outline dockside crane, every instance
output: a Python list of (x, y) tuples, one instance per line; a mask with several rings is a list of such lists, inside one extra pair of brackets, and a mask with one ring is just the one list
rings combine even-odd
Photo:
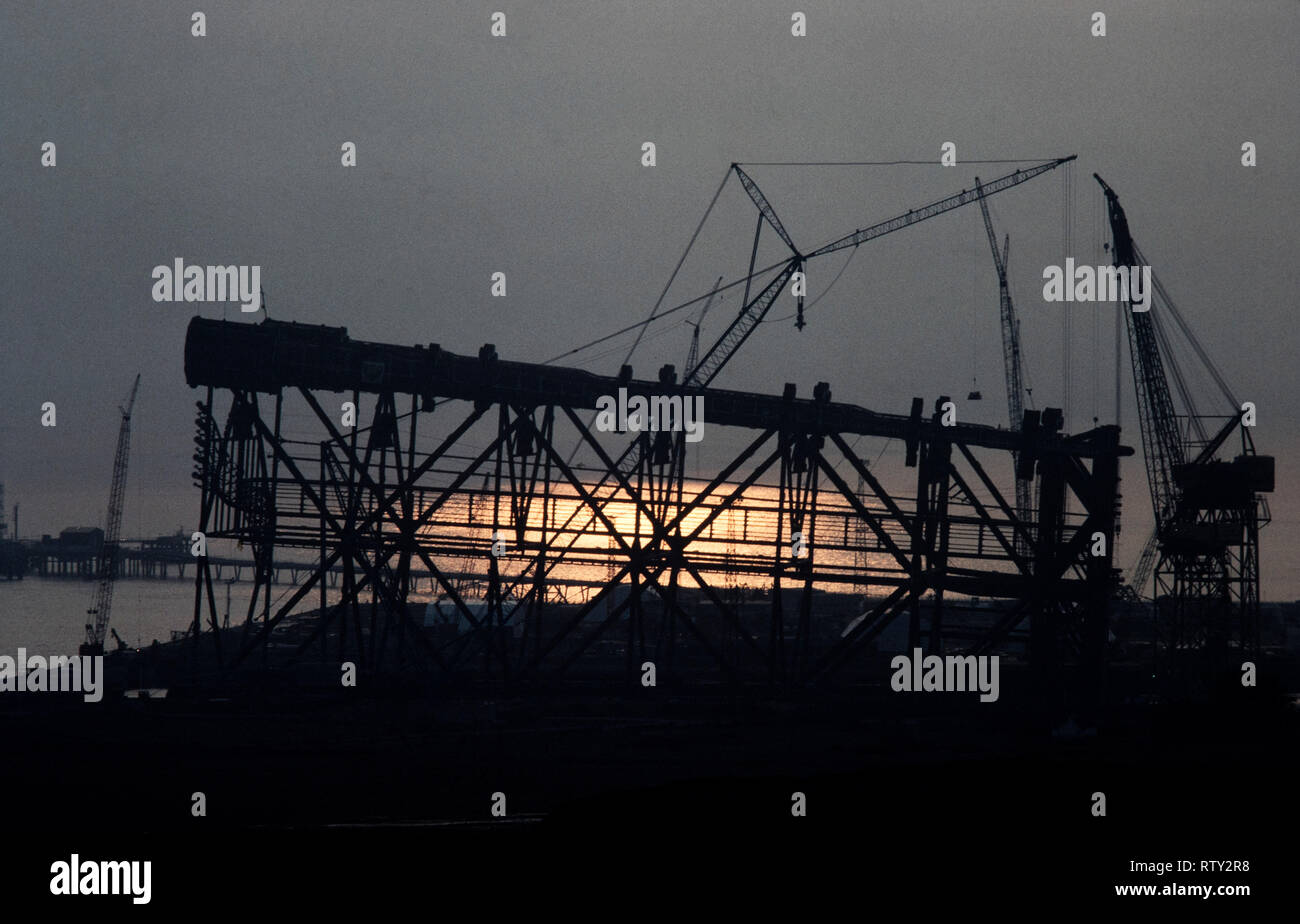
[(131, 417), (140, 379), (138, 373), (125, 404), (119, 407), (121, 419), (113, 469), (105, 531), (97, 568), (97, 584), (91, 608), (87, 612), (90, 620), (86, 625), (86, 637), (78, 652), (83, 656), (102, 655), (110, 615), (119, 546), (124, 497), (130, 447)]
[[(1009, 291), (1007, 268), (1009, 256), (1009, 235), (1000, 253), (985, 196), (980, 196), (979, 201), (983, 221), (998, 277), (1000, 314), (1009, 423), (1012, 431), (1020, 431), (1023, 425), (1024, 409), (1024, 390), (1018, 320)], [(1016, 477), (1015, 484), (1017, 516), (1023, 524), (1033, 523), (1032, 482)], [(1016, 542), (1024, 553), (1025, 539), (1017, 532)], [(1013, 464), (1018, 468), (1018, 453), (1013, 453)], [(977, 176), (975, 180), (977, 191), (983, 189)]]
[[(1131, 288), (1122, 305), (1134, 374), (1141, 433), (1155, 520), (1155, 538), (1142, 555), (1154, 561), (1157, 640), (1157, 670), (1181, 689), (1195, 688), (1213, 673), (1231, 666), (1230, 648), (1234, 643), (1242, 658), (1257, 657), (1259, 645), (1259, 531), (1268, 521), (1267, 495), (1274, 487), (1274, 457), (1256, 454), (1247, 405), (1239, 403), (1153, 272), (1149, 310), (1134, 310)], [(1212, 436), (1206, 429), (1207, 416), (1197, 413), (1187, 382), (1178, 365), (1164, 318), (1166, 314), (1181, 330), (1221, 390), (1230, 411)], [(1115, 268), (1150, 266), (1132, 238), (1126, 216), (1115, 191), (1094, 174), (1106, 197)], [(1215, 458), (1235, 432), (1240, 436), (1240, 452), (1229, 461)], [(1171, 379), (1186, 413), (1178, 415), (1170, 386)]]

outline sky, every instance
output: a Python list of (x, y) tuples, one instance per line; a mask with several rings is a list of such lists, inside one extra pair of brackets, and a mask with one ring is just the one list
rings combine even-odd
[[(1044, 303), (1041, 270), (1050, 264), (1108, 262), (1097, 172), (1119, 193), (1136, 239), (1240, 398), (1258, 404), (1257, 446), (1279, 460), (1272, 523), (1262, 538), (1265, 599), (1300, 599), (1300, 521), (1295, 229), (1300, 197), (1293, 173), (1300, 131), (1300, 6), (1291, 1), (1105, 3), (1106, 36), (1090, 34), (1095, 2), (752, 2), (231, 3), (202, 1), (207, 36), (191, 36), (191, 9), (164, 2), (6, 4), (0, 14), (0, 475), (25, 537), (103, 522), (120, 403), (140, 372), (124, 533), (135, 537), (193, 527), (199, 506), (190, 478), (195, 393), (184, 384), (181, 349), (190, 316), (241, 318), (235, 305), (154, 302), (151, 269), (162, 263), (259, 264), (272, 318), (347, 327), (353, 338), (440, 345), (463, 354), (491, 341), (502, 357), (616, 372), (632, 342), (627, 336), (572, 355), (574, 347), (648, 317), (730, 163), (920, 160), (920, 166), (748, 167), (803, 251), (1016, 168), (972, 160), (1035, 160), (1077, 154), (1071, 191), (1059, 169), (990, 200), (997, 235), (1011, 234), (1010, 272), (1035, 407), (1066, 404), (1071, 431), (1114, 421), (1114, 307)], [(845, 270), (796, 331), (784, 298), (715, 383), (767, 393), (829, 381), (836, 399), (905, 414), (912, 396), (984, 394), (960, 406), (963, 420), (1006, 425), (996, 279), (979, 211), (973, 205), (808, 266), (812, 296)], [(756, 215), (736, 180), (728, 181), (662, 305), (671, 306), (745, 273)], [(650, 327), (631, 361), (640, 378), (686, 356), (694, 312), (683, 310)], [(1117, 560), (1132, 561), (1151, 526), (1141, 455), (1124, 462), (1124, 524)], [(1141, 446), (1126, 354), (1121, 417), (1126, 444)], [(702, 336), (710, 343), (738, 308), (735, 295), (709, 313)], [(491, 273), (506, 272), (507, 297), (491, 297)], [(758, 255), (770, 263), (783, 253), (769, 233)], [(940, 145), (955, 143), (958, 165), (939, 166)], [(807, 14), (807, 36), (791, 36), (792, 11)], [(40, 427), (42, 403), (56, 403), (57, 426)], [(356, 143), (357, 166), (340, 165), (342, 143)], [(41, 167), (41, 145), (55, 142), (57, 166)], [(1241, 166), (1244, 141), (1257, 145), (1258, 166)], [(506, 36), (492, 37), (490, 16), (506, 13)], [(641, 165), (644, 142), (656, 144), (656, 166)]]

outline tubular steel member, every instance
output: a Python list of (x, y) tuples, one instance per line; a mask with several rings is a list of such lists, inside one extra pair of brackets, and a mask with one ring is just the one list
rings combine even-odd
[[(960, 640), (975, 651), (1011, 650), (1027, 641), (1019, 626), (1030, 618), (1029, 655), (1045, 683), (1078, 664), (1094, 696), (1104, 663), (1113, 522), (1119, 457), (1132, 454), (1110, 426), (1070, 436), (1059, 433), (1059, 414), (1029, 412), (1021, 432), (942, 422), (940, 413), (883, 414), (833, 400), (825, 382), (806, 400), (789, 384), (779, 396), (680, 385), (670, 365), (653, 382), (553, 366), (501, 361), (489, 345), (472, 358), (439, 349), (352, 341), (345, 330), (272, 321), (250, 325), (195, 318), (186, 341), (186, 380), (207, 390), (199, 412), (195, 477), (201, 489), (201, 529), (208, 538), (250, 542), (261, 566), (238, 646), (222, 663), (240, 664), (271, 640), (355, 661), (368, 670), (405, 670), (445, 682), (637, 681), (652, 663), (660, 684), (730, 683), (792, 689), (818, 683), (881, 682), (873, 641), (904, 611), (910, 612), (910, 640), (934, 653)], [(619, 454), (628, 436), (587, 425), (580, 414), (619, 394), (659, 400), (678, 414), (665, 429), (638, 432), (629, 454)], [(898, 438), (918, 473), (918, 498), (892, 496), (848, 441), (859, 435)], [(1035, 524), (1024, 523), (975, 452), (1016, 452), (1019, 477), (1042, 480), (1046, 496), (1060, 496)], [(747, 441), (707, 483), (685, 477), (688, 437), (680, 414), (702, 400), (704, 426), (724, 428), (718, 446)], [(306, 579), (274, 607), (269, 594), (272, 552), (314, 558)], [(867, 584), (881, 594), (861, 616), (819, 613), (819, 593)], [(199, 561), (193, 635), (221, 640), (207, 563)], [(947, 616), (958, 597), (1004, 600), (991, 627), (964, 630)], [(741, 600), (725, 586), (745, 579), (758, 599)], [(566, 461), (575, 436), (586, 464)], [(1104, 554), (1092, 555), (1095, 532), (1105, 534)], [(216, 390), (231, 393), (221, 420)], [(320, 611), (300, 613), (315, 592)], [(413, 597), (435, 597), (421, 610)]]

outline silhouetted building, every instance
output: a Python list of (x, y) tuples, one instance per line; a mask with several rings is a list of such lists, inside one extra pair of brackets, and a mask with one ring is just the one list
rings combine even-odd
[(103, 543), (104, 535), (103, 530), (97, 527), (70, 527), (60, 531), (59, 542), (60, 551), (65, 555), (70, 554), (84, 553), (90, 555), (98, 555)]

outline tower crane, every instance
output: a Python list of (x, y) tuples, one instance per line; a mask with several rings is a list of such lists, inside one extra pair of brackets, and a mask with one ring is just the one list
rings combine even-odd
[[(1190, 682), (1223, 666), (1231, 642), (1248, 656), (1258, 652), (1259, 578), (1259, 529), (1269, 521), (1265, 495), (1274, 488), (1274, 458), (1256, 453), (1246, 406), (1239, 403), (1153, 272), (1150, 310), (1134, 310), (1130, 290), (1122, 307), (1128, 336), (1155, 527), (1154, 558), (1158, 664), (1168, 675), (1183, 672)], [(1179, 327), (1222, 391), (1232, 411), (1211, 437), (1205, 427), (1207, 418), (1197, 412), (1164, 324), (1164, 313)], [(1131, 237), (1127, 218), (1115, 191), (1094, 174), (1106, 197), (1115, 268), (1150, 266)], [(1240, 433), (1241, 452), (1229, 461), (1215, 458), (1235, 431)], [(1170, 384), (1171, 379), (1186, 411), (1181, 417), (1176, 411)]]
[(87, 612), (91, 619), (86, 625), (86, 637), (78, 652), (83, 656), (102, 655), (110, 614), (115, 576), (130, 445), (131, 415), (140, 379), (138, 373), (124, 406), (119, 406), (121, 420), (114, 463), (104, 537), (98, 564), (97, 583), (92, 605)]
[[(1009, 254), (1009, 235), (1005, 240), (1004, 248), (1000, 254), (985, 197), (980, 196), (979, 203), (998, 278), (1001, 328), (1010, 430), (1018, 431), (1022, 428), (1024, 415), (1022, 363), (1018, 321), (1009, 292), (1007, 269)], [(1024, 525), (1032, 522), (1032, 482), (1016, 477), (1015, 482), (1017, 516)], [(982, 189), (979, 179), (975, 177), (976, 191)], [(1018, 467), (1018, 453), (1013, 453), (1013, 461)], [(1016, 543), (1023, 543), (1023, 538), (1017, 532)]]

